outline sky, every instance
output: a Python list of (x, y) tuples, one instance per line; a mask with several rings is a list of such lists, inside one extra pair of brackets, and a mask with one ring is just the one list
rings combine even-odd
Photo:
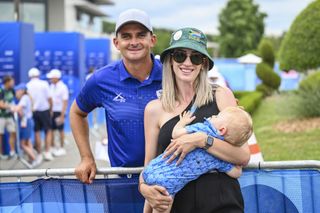
[[(146, 11), (150, 16), (153, 27), (169, 28), (173, 30), (184, 27), (191, 26), (199, 29), (205, 32), (205, 33), (218, 34), (218, 28), (219, 22), (218, 18), (220, 11), (227, 5), (227, 0), (148, 0), (112, 0), (115, 4), (111, 6), (103, 6), (102, 9), (110, 16), (108, 20), (115, 22), (119, 14), (123, 11), (130, 8), (136, 8)], [(283, 32), (288, 30), (295, 17), (314, 0), (254, 0), (255, 3), (259, 5), (259, 11), (267, 13), (268, 16), (265, 19), (265, 35), (281, 35)]]

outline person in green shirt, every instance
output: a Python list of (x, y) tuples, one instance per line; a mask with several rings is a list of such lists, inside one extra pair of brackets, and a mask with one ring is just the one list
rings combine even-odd
[(0, 88), (0, 147), (2, 146), (3, 142), (3, 136), (6, 130), (8, 131), (9, 135), (10, 152), (9, 157), (11, 158), (16, 156), (15, 149), (16, 131), (16, 127), (13, 115), (11, 108), (14, 104), (15, 97), (14, 84), (15, 83), (13, 77), (9, 76), (4, 76), (2, 81), (3, 85), (4, 86)]

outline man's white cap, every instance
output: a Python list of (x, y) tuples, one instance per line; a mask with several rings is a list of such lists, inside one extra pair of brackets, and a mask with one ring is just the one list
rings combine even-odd
[(55, 78), (60, 79), (62, 75), (60, 70), (56, 69), (52, 69), (49, 73), (46, 74), (47, 78), (52, 79), (50, 78)]
[(135, 22), (139, 23), (147, 28), (148, 30), (152, 32), (153, 30), (151, 24), (150, 19), (146, 12), (143, 11), (138, 9), (128, 9), (120, 14), (116, 23), (115, 32), (117, 33), (122, 26), (126, 24), (131, 22)]
[(40, 72), (39, 69), (35, 68), (31, 68), (28, 72), (28, 74), (29, 78), (36, 77), (40, 76)]

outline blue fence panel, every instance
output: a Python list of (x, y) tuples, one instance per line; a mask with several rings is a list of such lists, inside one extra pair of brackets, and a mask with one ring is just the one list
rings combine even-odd
[(14, 76), (16, 83), (25, 82), (28, 80), (27, 71), (33, 66), (34, 62), (34, 54), (33, 56), (34, 48), (34, 30), (33, 25), (25, 23), (19, 22), (1, 22), (0, 25), (0, 81), (4, 75), (9, 75)]
[(87, 39), (85, 40), (86, 60), (86, 67), (88, 72), (90, 68), (96, 70), (110, 63), (111, 61), (111, 54), (110, 39), (106, 38), (96, 38), (94, 39)]
[[(97, 179), (91, 185), (81, 184), (78, 180), (68, 179), (41, 179), (28, 183), (0, 183), (0, 212), (4, 213), (11, 212), (45, 212), (47, 213), (60, 212), (66, 213), (71, 212), (84, 213), (88, 212), (103, 213), (107, 212), (112, 213), (138, 213), (142, 212), (144, 199), (137, 190), (138, 177), (129, 179), (125, 178), (119, 179)], [(245, 203), (245, 212), (248, 213), (314, 213), (319, 212), (320, 206), (320, 172), (317, 170), (277, 170), (273, 171), (247, 170), (239, 180)]]
[[(255, 69), (257, 65), (253, 64), (240, 64), (237, 59), (231, 58), (215, 58), (215, 65), (219, 71), (224, 77), (231, 89), (235, 91), (251, 91), (255, 90), (256, 86), (261, 83), (261, 80), (257, 77)], [(281, 81), (280, 90), (290, 90), (297, 89), (299, 82), (301, 78), (299, 74), (295, 71), (291, 71), (288, 73), (281, 71), (278, 63), (275, 63), (274, 71), (281, 76)]]

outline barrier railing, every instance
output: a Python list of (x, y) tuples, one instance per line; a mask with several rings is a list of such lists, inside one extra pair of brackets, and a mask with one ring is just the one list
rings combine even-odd
[[(75, 168), (48, 168), (46, 169), (36, 169), (14, 170), (0, 170), (0, 178), (3, 177), (52, 177), (71, 176), (75, 174)], [(312, 160), (306, 160), (302, 161), (275, 161), (263, 162), (251, 163), (243, 169), (316, 169), (320, 170), (320, 161)], [(97, 168), (97, 175), (128, 174), (139, 174), (143, 169), (143, 167), (128, 168), (118, 167), (113, 167), (109, 168)]]
[[(137, 175), (131, 175), (140, 173), (143, 168), (139, 167), (137, 168), (98, 168), (97, 175), (103, 175), (108, 178), (98, 178), (91, 184), (84, 184), (74, 178), (75, 168), (57, 169), (7, 170), (0, 171), (0, 178), (18, 178), (17, 182), (0, 183), (0, 212), (4, 213), (15, 212), (44, 212), (49, 213), (62, 212), (67, 213), (71, 212), (100, 213), (141, 213), (143, 208), (144, 199), (138, 191), (138, 179)], [(314, 213), (319, 212), (320, 204), (320, 161), (312, 161), (280, 161), (253, 163), (248, 165), (239, 180), (240, 185), (244, 200), (246, 213), (263, 213), (267, 212), (292, 213)], [(26, 182), (21, 182), (21, 177), (36, 177), (36, 181)], [(109, 175), (115, 174), (121, 175), (126, 174), (128, 178), (109, 178)], [(69, 180), (67, 176), (74, 176)]]

